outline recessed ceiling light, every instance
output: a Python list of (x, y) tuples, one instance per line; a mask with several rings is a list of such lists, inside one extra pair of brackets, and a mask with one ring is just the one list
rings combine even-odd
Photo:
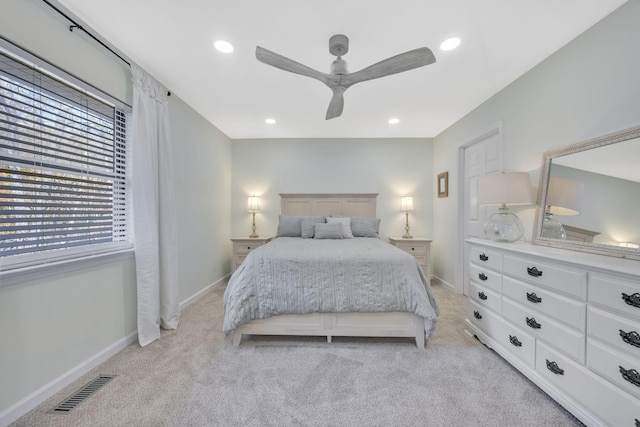
[(223, 53), (229, 53), (233, 52), (234, 48), (233, 47), (229, 42), (222, 40), (217, 40), (219, 41), (215, 41), (214, 46), (217, 50)]
[(276, 124), (276, 120), (272, 118), (268, 118), (265, 120), (265, 124), (266, 123), (271, 125)]
[(392, 118), (388, 120), (388, 123), (391, 124), (395, 124), (399, 123), (400, 120), (397, 118)]
[(460, 45), (461, 41), (461, 39), (457, 37), (454, 37), (447, 39), (441, 43), (440, 48), (443, 51), (447, 51), (452, 50), (456, 48)]

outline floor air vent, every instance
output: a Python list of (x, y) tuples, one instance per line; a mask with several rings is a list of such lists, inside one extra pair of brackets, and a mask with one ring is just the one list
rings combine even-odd
[(49, 411), (50, 414), (67, 414), (116, 377), (115, 375), (100, 375), (78, 390), (68, 397), (54, 408)]

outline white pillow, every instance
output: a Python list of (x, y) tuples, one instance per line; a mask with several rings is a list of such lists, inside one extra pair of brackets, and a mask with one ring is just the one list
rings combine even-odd
[(343, 218), (327, 217), (326, 219), (327, 223), (340, 223), (342, 227), (343, 234), (343, 238), (347, 239), (352, 238), (354, 237), (352, 233), (351, 226), (351, 221), (350, 217)]

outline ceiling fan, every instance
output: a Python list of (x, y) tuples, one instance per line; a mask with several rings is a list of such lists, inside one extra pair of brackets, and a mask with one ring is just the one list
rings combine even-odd
[(382, 77), (410, 70), (437, 62), (430, 48), (424, 47), (409, 51), (386, 59), (356, 72), (351, 73), (347, 72), (347, 63), (341, 57), (348, 52), (349, 40), (345, 35), (338, 34), (331, 37), (329, 41), (329, 52), (338, 58), (332, 62), (331, 74), (319, 72), (293, 60), (258, 46), (256, 50), (256, 58), (264, 63), (280, 69), (316, 79), (324, 83), (334, 92), (326, 114), (326, 120), (338, 117), (342, 114), (344, 103), (343, 93), (351, 86), (357, 83)]

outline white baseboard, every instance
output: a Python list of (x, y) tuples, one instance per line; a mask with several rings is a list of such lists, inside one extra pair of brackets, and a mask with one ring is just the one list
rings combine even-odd
[(460, 293), (456, 291), (454, 286), (437, 276), (433, 275), (432, 278), (432, 283), (440, 285), (448, 288), (451, 292), (456, 293)]
[[(100, 352), (24, 398), (4, 411), (0, 413), (0, 427), (6, 427), (35, 408), (56, 393), (91, 370), (107, 360), (131, 344), (137, 341), (137, 331), (134, 332), (109, 346)], [(180, 303), (180, 309), (183, 309), (194, 303), (208, 292), (214, 289), (226, 280), (229, 276), (224, 277), (212, 283), (187, 299)]]
[(5, 427), (29, 412), (45, 401), (50, 397), (88, 372), (136, 341), (137, 337), (137, 330), (129, 335), (121, 339), (49, 383), (24, 398), (1, 413), (0, 414), (0, 427)]
[(203, 296), (207, 293), (218, 287), (221, 283), (228, 279), (229, 275), (223, 277), (207, 286), (190, 297), (183, 301), (179, 305), (181, 310), (189, 306), (194, 303)]

